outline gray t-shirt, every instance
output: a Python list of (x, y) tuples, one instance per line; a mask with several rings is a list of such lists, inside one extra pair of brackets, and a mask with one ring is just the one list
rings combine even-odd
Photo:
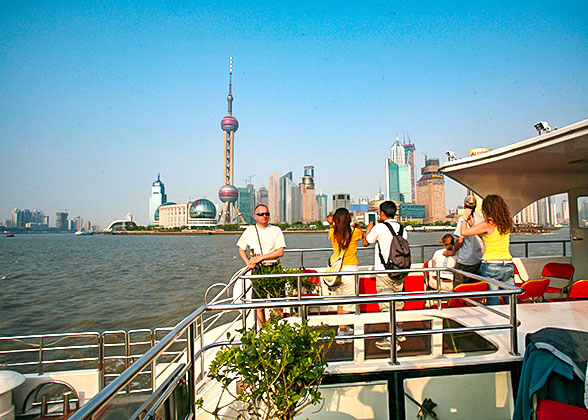
[[(457, 254), (457, 263), (465, 265), (475, 265), (481, 262), (483, 254), (483, 243), (481, 239), (478, 235), (464, 237), (463, 242)], [(460, 217), (457, 223), (457, 227), (454, 233), (457, 237), (462, 237), (461, 232), (461, 223), (464, 219)], [(485, 219), (477, 213), (473, 213), (474, 217), (474, 225), (481, 223)]]

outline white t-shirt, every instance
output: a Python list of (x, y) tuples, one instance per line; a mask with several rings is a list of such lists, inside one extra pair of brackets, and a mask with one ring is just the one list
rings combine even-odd
[[(457, 262), (464, 265), (475, 265), (481, 262), (483, 254), (484, 248), (482, 240), (478, 235), (464, 237), (463, 242), (457, 254)], [(462, 237), (461, 232), (461, 223), (464, 219), (460, 216), (454, 234), (459, 237)], [(477, 213), (473, 213), (474, 217), (474, 225), (481, 223), (485, 219)]]
[[(284, 235), (279, 227), (270, 225), (268, 225), (265, 229), (257, 225), (252, 225), (247, 227), (237, 242), (237, 246), (245, 251), (249, 247), (252, 255), (262, 254), (264, 255), (276, 250), (277, 249), (286, 247)], [(265, 260), (264, 263), (273, 263), (278, 260)]]
[[(445, 250), (444, 248), (436, 251), (433, 255), (432, 259), (435, 263), (435, 267), (455, 267), (456, 261), (453, 256), (444, 256), (443, 254)], [(453, 280), (453, 273), (446, 271), (441, 271), (440, 274), (441, 278), (445, 280)], [(435, 278), (437, 273), (431, 270), (430, 274), (432, 278)]]
[[(380, 251), (385, 261), (388, 259), (390, 251), (390, 247), (392, 239), (392, 234), (388, 228), (382, 223), (389, 223), (397, 234), (400, 232), (400, 224), (393, 219), (389, 219), (384, 222), (376, 224), (366, 236), (366, 241), (371, 244), (378, 242), (379, 246), (375, 245), (374, 270), (383, 270), (385, 269), (380, 259), (378, 251), (379, 247), (381, 247)], [(403, 228), (403, 237), (408, 240), (407, 230)]]

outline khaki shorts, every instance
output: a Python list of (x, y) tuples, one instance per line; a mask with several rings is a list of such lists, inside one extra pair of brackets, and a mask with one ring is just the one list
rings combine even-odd
[[(341, 285), (332, 292), (336, 295), (356, 296), (355, 281), (355, 275), (345, 275), (341, 277)], [(349, 272), (358, 271), (357, 265), (345, 265), (341, 267), (341, 272)], [(352, 304), (353, 305), (341, 305), (342, 309), (349, 312), (354, 312), (356, 305)]]

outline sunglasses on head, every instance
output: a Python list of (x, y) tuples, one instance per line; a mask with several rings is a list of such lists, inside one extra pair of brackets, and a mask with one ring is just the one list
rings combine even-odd
[(269, 217), (270, 216), (270, 212), (264, 212), (260, 213), (255, 213), (257, 217), (258, 216), (260, 217), (267, 216)]

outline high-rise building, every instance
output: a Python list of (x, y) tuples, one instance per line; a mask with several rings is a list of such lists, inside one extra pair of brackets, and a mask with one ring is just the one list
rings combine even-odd
[(153, 182), (152, 187), (151, 195), (149, 199), (149, 225), (154, 225), (156, 221), (155, 220), (155, 215), (156, 211), (160, 205), (167, 203), (167, 196), (165, 192), (165, 187), (163, 183), (160, 179), (160, 174), (158, 173), (157, 180)]
[(279, 173), (269, 174), (268, 191), (268, 199), (267, 203), (270, 214), (270, 223), (275, 224), (279, 223), (282, 219), (280, 211), (280, 180), (281, 176)]
[(332, 195), (333, 211), (335, 211), (340, 208), (345, 208), (349, 210), (351, 202), (350, 198), (350, 194), (338, 192)]
[(60, 231), (64, 230), (68, 230), (68, 213), (66, 212), (56, 212), (56, 230)]
[(223, 224), (237, 223), (238, 221), (245, 222), (236, 204), (239, 194), (236, 188), (233, 184), (234, 176), (234, 135), (239, 126), (237, 119), (232, 114), (232, 103), (233, 99), (232, 92), (232, 57), (230, 57), (229, 92), (227, 97), (228, 103), (228, 110), (227, 114), (221, 121), (221, 127), (224, 133), (224, 138), (223, 147), (224, 151), (223, 170), (223, 185), (219, 191), (219, 198), (223, 203), (221, 211), (219, 215), (219, 222)]
[(11, 213), (11, 227), (24, 228), (28, 225), (27, 224), (39, 225), (43, 224), (44, 214), (42, 211), (36, 210), (22, 209), (14, 208)]
[(415, 172), (416, 164), (415, 149), (416, 151), (415, 145), (411, 143), (410, 138), (408, 138), (408, 143), (403, 142), (403, 146), (405, 150), (405, 162), (408, 167), (409, 177), (409, 197), (404, 200), (407, 202), (415, 203), (416, 199), (416, 179)]
[(425, 223), (433, 223), (446, 220), (445, 192), (443, 175), (438, 171), (439, 167), (439, 159), (425, 159), (425, 165), (421, 170), (422, 175), (417, 184), (417, 204), (425, 205)]
[(266, 187), (262, 185), (257, 192), (256, 205), (261, 204), (263, 204), (268, 205), (268, 191)]
[(254, 191), (251, 184), (246, 187), (237, 187), (239, 195), (238, 199), (237, 204), (238, 209), (242, 212), (242, 215), (246, 223), (252, 224), (256, 222), (253, 217), (253, 211), (255, 206)]
[(513, 217), (513, 222), (516, 224), (538, 224), (538, 206), (537, 202), (535, 202), (530, 204), (524, 208), (518, 213)]
[(76, 216), (74, 220), (75, 225), (74, 228), (75, 231), (80, 232), (83, 230), (83, 218), (79, 216)]
[(300, 184), (301, 204), (301, 217), (303, 223), (309, 223), (318, 219), (318, 207), (315, 196), (314, 166), (308, 164), (304, 169), (304, 175)]
[(400, 143), (398, 136), (397, 136), (394, 143), (391, 148), (391, 157), (387, 159), (386, 170), (386, 199), (401, 202), (405, 202), (410, 201), (411, 196), (410, 191), (410, 176), (409, 167), (406, 163), (406, 152), (404, 147)]
[(318, 211), (318, 220), (325, 221), (327, 217), (328, 211), (328, 195), (326, 194), (321, 193), (321, 194), (316, 195), (316, 199)]
[(286, 223), (291, 224), (301, 221), (301, 196), (299, 187), (292, 179), (292, 173), (291, 171), (280, 177), (280, 198), (279, 203), (280, 215), (279, 213), (280, 223)]
[(570, 219), (569, 212), (569, 208), (568, 201), (564, 199), (561, 203), (561, 212), (562, 224), (566, 224), (565, 225), (569, 224), (569, 217)]

